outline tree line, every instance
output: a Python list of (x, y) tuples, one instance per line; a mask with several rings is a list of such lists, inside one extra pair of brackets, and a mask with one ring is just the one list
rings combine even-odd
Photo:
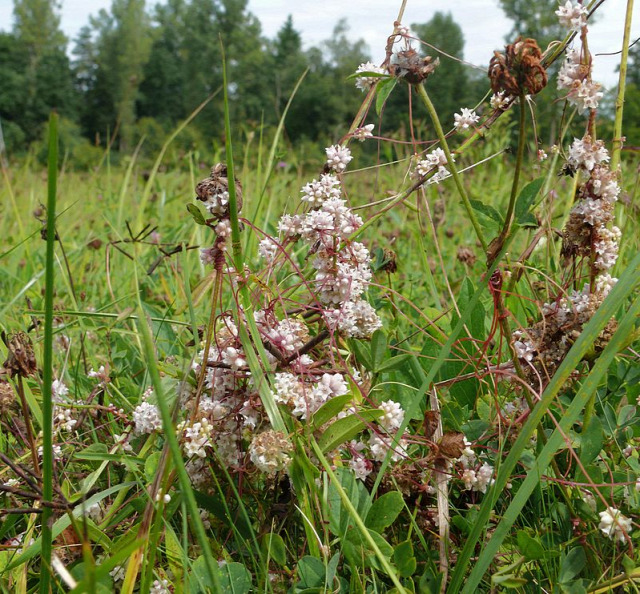
[[(331, 37), (317, 47), (306, 49), (291, 17), (286, 18), (274, 39), (266, 37), (257, 18), (248, 11), (247, 0), (166, 0), (149, 8), (143, 0), (113, 0), (110, 10), (100, 10), (70, 43), (60, 28), (59, 6), (55, 0), (14, 0), (14, 29), (0, 34), (0, 124), (8, 153), (15, 154), (41, 139), (49, 112), (55, 108), (63, 118), (63, 142), (80, 157), (94, 148), (102, 152), (107, 145), (122, 152), (131, 152), (143, 136), (147, 150), (156, 150), (164, 137), (212, 95), (180, 141), (191, 147), (222, 140), (222, 102), (221, 100), (223, 50), (226, 58), (233, 117), (239, 129), (256, 129), (277, 124), (298, 80), (306, 74), (285, 121), (285, 134), (292, 143), (303, 140), (327, 143), (343, 132), (362, 100), (347, 77), (370, 56), (364, 40), (353, 38), (345, 21), (338, 21)], [(443, 55), (430, 90), (442, 119), (452, 118), (454, 111), (479, 100), (487, 86), (484, 76)], [(449, 55), (464, 58), (464, 39), (461, 29), (450, 14), (436, 13), (429, 22), (410, 26), (414, 34)], [(554, 19), (538, 23), (540, 15), (553, 15), (554, 0), (544, 0), (550, 10), (531, 10), (530, 4), (521, 0), (501, 0), (504, 9), (516, 24), (513, 32), (553, 36)], [(398, 89), (386, 105), (383, 121), (387, 132), (407, 126), (407, 89)], [(433, 54), (431, 47), (423, 46), (423, 52)]]

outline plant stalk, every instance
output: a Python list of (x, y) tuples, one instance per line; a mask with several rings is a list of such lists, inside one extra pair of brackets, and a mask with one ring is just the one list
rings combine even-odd
[[(45, 283), (45, 299), (43, 359), (42, 414), (43, 453), (42, 458), (42, 493), (43, 503), (51, 502), (53, 498), (53, 414), (52, 393), (53, 371), (53, 295), (55, 270), (54, 263), (58, 152), (58, 116), (54, 111), (49, 117), (48, 186), (46, 236)], [(52, 523), (52, 508), (44, 505), (42, 516), (42, 538), (40, 588), (41, 594), (49, 594), (51, 585)]]

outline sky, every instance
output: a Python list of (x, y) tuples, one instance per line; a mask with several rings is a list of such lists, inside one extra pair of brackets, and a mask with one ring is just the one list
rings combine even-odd
[[(401, 2), (389, 0), (249, 0), (249, 9), (261, 22), (266, 37), (274, 37), (288, 15), (292, 15), (295, 28), (301, 33), (306, 47), (317, 45), (330, 37), (334, 26), (341, 17), (347, 18), (354, 39), (363, 38), (367, 43), (374, 61), (379, 63), (383, 59), (385, 42), (393, 27)], [(465, 60), (485, 68), (496, 49), (502, 49), (505, 37), (512, 26), (498, 5), (498, 0), (408, 0), (402, 22), (407, 25), (427, 22), (436, 11), (451, 12), (455, 21), (461, 26), (465, 37)], [(619, 56), (600, 56), (596, 54), (620, 51), (626, 4), (626, 0), (606, 0), (598, 10), (599, 18), (590, 28), (589, 45), (594, 57), (594, 79), (610, 87), (617, 83), (616, 67), (619, 61)], [(109, 8), (112, 0), (62, 0), (61, 22), (63, 30), (70, 39), (74, 39), (80, 28), (88, 22), (89, 15), (97, 13), (101, 8)], [(12, 26), (12, 0), (0, 0), (0, 29), (9, 30)], [(640, 37), (640, 8), (635, 8), (631, 36), (632, 41)], [(150, 7), (154, 1), (147, 1)]]

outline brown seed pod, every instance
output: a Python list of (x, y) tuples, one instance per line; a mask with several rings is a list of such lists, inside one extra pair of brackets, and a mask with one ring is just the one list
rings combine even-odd
[(422, 83), (435, 69), (439, 63), (439, 59), (434, 59), (429, 56), (423, 57), (415, 49), (408, 49), (395, 54), (389, 67), (389, 71), (392, 76), (405, 79), (408, 83), (416, 85)]
[(8, 372), (11, 378), (17, 375), (24, 377), (36, 374), (37, 368), (37, 364), (31, 340), (27, 334), (23, 332), (17, 332), (7, 337), (3, 334), (2, 338), (8, 350), (8, 358), (4, 363), (4, 367)]
[(504, 54), (496, 51), (490, 62), (488, 73), (491, 83), (491, 87), (494, 93), (503, 92), (509, 96), (519, 96), (525, 94), (537, 94), (546, 86), (548, 79), (546, 70), (541, 63), (542, 53), (536, 41), (530, 38), (524, 40), (520, 36), (515, 43), (506, 46)]
[[(218, 163), (212, 169), (209, 177), (199, 182), (196, 187), (196, 199), (209, 204), (217, 201), (217, 206), (213, 209), (209, 209), (212, 214), (218, 218), (228, 218), (229, 212), (228, 198), (221, 200), (220, 197), (225, 195), (229, 189), (228, 169), (226, 165), (222, 163)], [(235, 189), (238, 213), (241, 210), (243, 201), (242, 198), (242, 188), (240, 183), (236, 178), (235, 185)]]

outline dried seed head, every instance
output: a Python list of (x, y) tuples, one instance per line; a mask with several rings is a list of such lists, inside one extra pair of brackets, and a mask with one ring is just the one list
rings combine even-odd
[(18, 332), (9, 336), (8, 339), (3, 335), (3, 339), (8, 349), (8, 359), (3, 363), (11, 378), (17, 375), (25, 377), (36, 374), (37, 369), (37, 365), (32, 343), (28, 335), (23, 332)]
[(397, 264), (397, 256), (395, 252), (389, 249), (385, 248), (384, 251), (384, 262), (381, 269), (391, 274), (395, 273), (398, 267)]
[(503, 92), (507, 95), (518, 96), (525, 94), (537, 94), (546, 86), (548, 79), (546, 71), (541, 63), (542, 53), (536, 41), (529, 38), (523, 40), (519, 37), (515, 43), (506, 46), (504, 54), (496, 51), (490, 62), (488, 74), (491, 82), (491, 87), (494, 93)]
[(462, 263), (469, 266), (473, 266), (476, 261), (476, 256), (472, 250), (468, 247), (464, 246), (460, 246), (457, 251), (457, 259)]
[(422, 83), (435, 69), (439, 63), (439, 58), (434, 60), (431, 56), (422, 57), (415, 49), (410, 49), (401, 51), (394, 55), (391, 63), (389, 67), (389, 71), (392, 76), (405, 79), (408, 83), (416, 85)]
[(8, 412), (12, 405), (15, 401), (15, 397), (13, 389), (9, 382), (0, 378), (0, 414)]
[[(220, 219), (228, 218), (229, 214), (229, 182), (227, 170), (227, 166), (222, 163), (218, 163), (212, 169), (209, 177), (199, 182), (196, 187), (196, 199), (204, 202), (206, 207), (213, 216)], [(235, 188), (238, 213), (242, 207), (242, 190), (240, 182), (236, 179)]]

